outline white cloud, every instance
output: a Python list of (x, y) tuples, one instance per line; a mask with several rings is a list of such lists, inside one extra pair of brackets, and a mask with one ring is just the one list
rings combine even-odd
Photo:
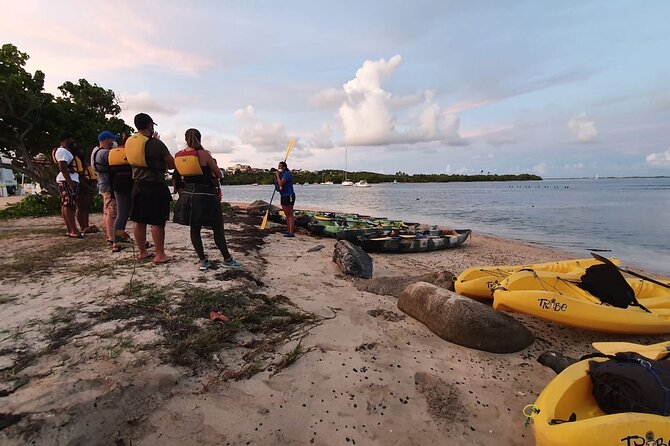
[(309, 103), (313, 106), (319, 108), (327, 108), (325, 109), (335, 108), (341, 104), (344, 99), (344, 93), (342, 90), (338, 90), (334, 88), (328, 88), (330, 89), (323, 90), (315, 94), (309, 99)]
[(547, 165), (544, 161), (540, 163), (535, 165), (531, 168), (531, 172), (537, 175), (542, 176), (546, 174), (547, 170)]
[(670, 167), (670, 149), (663, 152), (652, 153), (646, 156), (646, 162), (651, 165), (654, 166), (666, 167)]
[[(235, 111), (233, 115), (237, 118), (239, 125), (238, 136), (243, 149), (246, 146), (254, 149), (259, 152), (266, 152), (284, 153), (287, 147), (291, 137), (288, 133), (283, 123), (273, 123), (265, 121), (258, 117), (253, 106), (249, 105), (246, 107)], [(295, 145), (291, 152), (291, 156), (300, 158), (312, 155), (296, 137)]]
[(203, 147), (213, 153), (231, 153), (235, 151), (238, 145), (237, 142), (231, 139), (220, 136), (203, 136), (202, 143)]
[(577, 163), (575, 164), (565, 164), (563, 167), (564, 169), (569, 170), (580, 170), (584, 168), (584, 167), (583, 163)]
[(311, 99), (312, 105), (327, 106), (339, 101), (338, 115), (342, 124), (345, 145), (369, 146), (405, 143), (412, 144), (421, 142), (440, 141), (456, 146), (468, 144), (459, 135), (459, 116), (443, 112), (435, 101), (435, 92), (430, 89), (407, 95), (397, 95), (385, 90), (382, 85), (385, 80), (392, 76), (402, 63), (402, 56), (396, 55), (387, 60), (383, 59), (375, 61), (366, 60), (356, 72), (355, 77), (342, 86), (342, 90), (328, 89), (314, 95)]
[(583, 112), (571, 118), (568, 122), (568, 127), (578, 142), (594, 142), (598, 135), (598, 131), (594, 121), (585, 113)]
[(333, 137), (333, 131), (331, 127), (327, 123), (323, 123), (318, 131), (316, 131), (313, 135), (308, 141), (310, 147), (312, 148), (327, 149), (335, 147), (332, 139)]
[(137, 93), (120, 93), (119, 95), (121, 108), (126, 111), (131, 111), (135, 113), (143, 112), (148, 114), (155, 113), (166, 115), (175, 115), (177, 110), (169, 106), (160, 103), (152, 97), (148, 91), (141, 91)]

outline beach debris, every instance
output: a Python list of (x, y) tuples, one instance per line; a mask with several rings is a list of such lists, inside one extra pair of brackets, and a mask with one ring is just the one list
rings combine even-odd
[(367, 310), (367, 314), (370, 316), (376, 318), (381, 318), (387, 321), (394, 322), (400, 321), (405, 319), (407, 317), (403, 314), (399, 314), (395, 312), (378, 308), (378, 309)]
[(560, 374), (564, 369), (573, 364), (577, 362), (577, 360), (573, 358), (564, 356), (563, 354), (555, 351), (546, 351), (537, 358), (537, 362), (543, 365), (552, 369), (556, 374)]
[(308, 249), (307, 252), (315, 252), (319, 251), (324, 248), (325, 248), (325, 245), (321, 244), (318, 244)]
[(373, 266), (372, 257), (359, 247), (346, 240), (340, 240), (335, 245), (333, 260), (344, 274), (351, 275), (368, 279), (372, 277), (373, 273)]
[(426, 282), (417, 282), (404, 289), (398, 300), (398, 308), (402, 311), (425, 325), (434, 333), (445, 340), (467, 347), (494, 353), (510, 353), (519, 351), (529, 346), (534, 341), (534, 337), (526, 327), (517, 320), (506, 314), (497, 312), (490, 307), (474, 300), (460, 296), (455, 293)]
[(211, 311), (209, 315), (209, 319), (213, 321), (227, 322), (230, 320), (229, 319), (226, 315), (221, 312), (215, 311)]
[(389, 295), (399, 297), (403, 290), (412, 283), (421, 282), (426, 282), (454, 292), (454, 275), (448, 271), (436, 271), (418, 276), (379, 277), (363, 281), (358, 281), (354, 284), (358, 290), (380, 295)]

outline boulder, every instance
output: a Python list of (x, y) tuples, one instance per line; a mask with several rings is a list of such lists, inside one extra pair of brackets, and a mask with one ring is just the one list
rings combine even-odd
[(534, 341), (534, 337), (525, 326), (509, 315), (495, 311), (487, 305), (426, 282), (417, 282), (404, 289), (398, 300), (398, 308), (425, 325), (438, 336), (448, 341), (467, 347), (494, 353), (512, 353), (526, 348)]
[(262, 200), (257, 200), (246, 206), (246, 211), (248, 215), (252, 215), (259, 216), (264, 215), (267, 209), (271, 206), (272, 211), (277, 211), (281, 209), (276, 206), (272, 205), (269, 203)]
[(381, 295), (390, 295), (395, 297), (399, 297), (403, 290), (409, 285), (418, 282), (426, 282), (453, 291), (454, 289), (454, 274), (448, 271), (437, 271), (417, 276), (379, 277), (363, 281), (358, 281), (355, 285), (358, 290)]
[(333, 260), (344, 274), (352, 275), (358, 277), (366, 278), (371, 278), (373, 273), (373, 268), (372, 257), (359, 247), (346, 240), (340, 240), (335, 245)]

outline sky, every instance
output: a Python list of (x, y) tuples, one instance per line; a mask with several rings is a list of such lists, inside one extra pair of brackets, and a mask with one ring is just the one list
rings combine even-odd
[(46, 89), (54, 94), (61, 83), (82, 78), (115, 92), (123, 110), (121, 117), (132, 126), (134, 114), (143, 111), (152, 115), (162, 139), (173, 153), (184, 147), (184, 132), (192, 126), (201, 130), (204, 145), (224, 167), (237, 163), (270, 169), (283, 159), (290, 137), (297, 142), (287, 161), (290, 169), (341, 169), (389, 173), (510, 174), (535, 173), (545, 178), (670, 175), (670, 33), (668, 27), (670, 4), (667, 0), (629, 1), (490, 1), (484, 0), (386, 1), (148, 1), (0, 0), (0, 37), (31, 56), (26, 69), (46, 73)]

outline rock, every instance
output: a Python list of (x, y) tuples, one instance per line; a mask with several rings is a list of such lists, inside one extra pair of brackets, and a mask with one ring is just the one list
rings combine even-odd
[(409, 285), (418, 282), (427, 282), (454, 292), (454, 274), (448, 271), (436, 271), (418, 276), (388, 277), (380, 277), (364, 281), (358, 281), (354, 284), (358, 290), (381, 295), (389, 295), (399, 297), (403, 290)]
[(319, 251), (324, 248), (325, 248), (325, 245), (321, 244), (320, 244), (313, 246), (314, 247), (308, 249), (307, 252), (314, 252)]
[(398, 300), (398, 308), (425, 325), (438, 336), (448, 341), (467, 347), (494, 353), (512, 353), (526, 348), (534, 341), (534, 337), (525, 326), (507, 314), (497, 312), (490, 307), (472, 299), (461, 296), (453, 292), (425, 282), (417, 282), (404, 289)]
[(573, 358), (564, 356), (564, 355), (558, 352), (552, 351), (547, 351), (538, 356), (537, 362), (545, 366), (550, 368), (557, 374), (561, 373), (564, 369), (573, 364), (577, 362), (577, 360)]
[(344, 274), (365, 278), (371, 278), (373, 273), (373, 267), (372, 258), (364, 251), (359, 247), (346, 240), (340, 240), (335, 245), (333, 260)]
[[(255, 215), (257, 216), (264, 215), (267, 209), (270, 207), (270, 203), (266, 202), (262, 200), (257, 200), (246, 206), (246, 211), (248, 215)], [(279, 210), (279, 208), (273, 205), (271, 210)]]

